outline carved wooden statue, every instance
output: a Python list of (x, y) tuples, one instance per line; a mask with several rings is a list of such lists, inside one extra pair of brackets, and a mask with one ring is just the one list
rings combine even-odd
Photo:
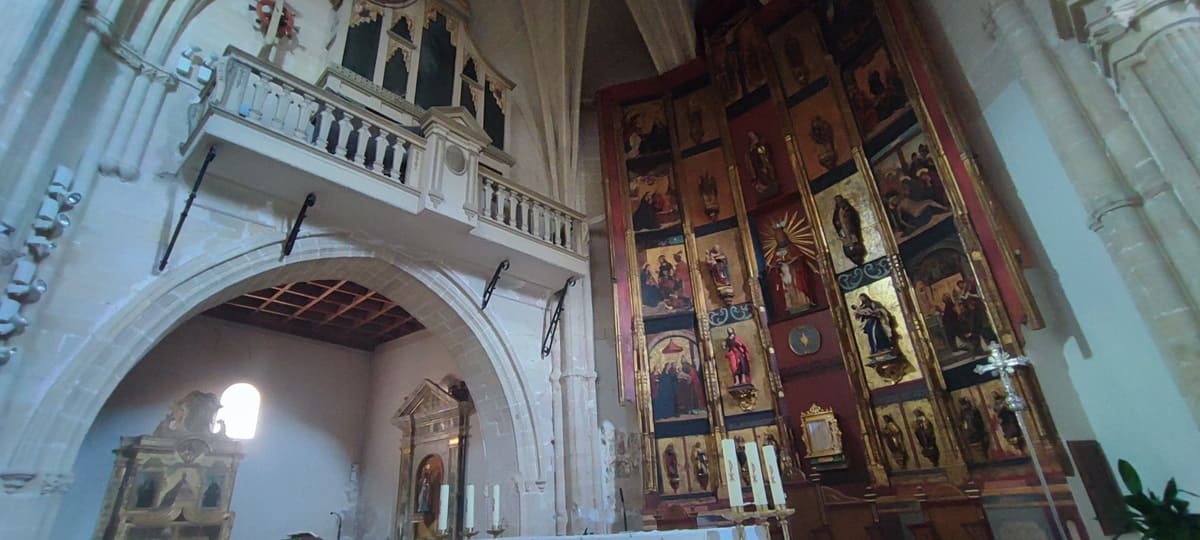
[(240, 443), (225, 436), (224, 424), (214, 419), (220, 406), (214, 394), (193, 391), (173, 405), (152, 435), (122, 438), (100, 519), (94, 536), (94, 540), (179, 540), (186, 539), (229, 540), (234, 516), (229, 507), (237, 466), (242, 456)]

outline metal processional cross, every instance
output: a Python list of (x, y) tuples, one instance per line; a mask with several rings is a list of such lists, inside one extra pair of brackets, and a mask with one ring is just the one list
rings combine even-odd
[(1020, 396), (1012, 380), (1016, 367), (1025, 367), (1031, 365), (1031, 361), (1023, 356), (1012, 356), (997, 343), (993, 342), (989, 344), (991, 353), (986, 364), (977, 365), (974, 370), (979, 375), (997, 374), (1007, 394), (1006, 404), (1015, 414), (1022, 436), (1026, 442), (1027, 449), (1047, 502), (1060, 539), (1066, 540), (1070, 538), (1066, 533), (1050, 489), (1027, 426), (1024, 415), (1026, 408), (1025, 400)]

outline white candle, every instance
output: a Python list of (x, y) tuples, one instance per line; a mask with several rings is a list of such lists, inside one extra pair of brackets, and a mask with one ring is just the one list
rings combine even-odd
[(781, 474), (779, 470), (777, 456), (775, 447), (771, 445), (767, 445), (762, 448), (763, 454), (763, 458), (773, 503), (775, 508), (782, 508), (786, 507), (786, 496), (783, 487)]
[(765, 508), (767, 504), (767, 498), (763, 478), (759, 450), (756, 442), (747, 442), (744, 446), (744, 451), (746, 455), (748, 472), (750, 477), (753, 500), (753, 504), (758, 508)]
[(492, 530), (497, 530), (500, 526), (500, 488), (499, 484), (494, 484), (492, 487), (492, 496), (491, 501), (492, 507), (492, 522), (491, 524)]
[(450, 486), (447, 484), (442, 484), (440, 488), (440, 500), (438, 520), (438, 531), (448, 531), (449, 500), (450, 496)]
[(741, 482), (737, 457), (736, 442), (732, 439), (723, 439), (721, 442), (721, 450), (725, 481), (726, 486), (731, 508), (739, 509), (745, 505), (741, 489)]
[(475, 508), (474, 503), (475, 489), (475, 485), (467, 485), (465, 491), (465, 505), (463, 527), (467, 530), (474, 530), (474, 514)]

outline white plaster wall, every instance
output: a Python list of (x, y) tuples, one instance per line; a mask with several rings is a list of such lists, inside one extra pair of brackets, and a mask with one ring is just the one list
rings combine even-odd
[[(403, 445), (402, 432), (392, 422), (393, 417), (424, 379), (428, 379), (440, 384), (449, 376), (462, 377), (456, 361), (443, 344), (431, 333), (422, 331), (379, 346), (372, 354), (369, 397), (366, 421), (367, 429), (364, 444), (363, 479), (361, 488), (360, 531), (362, 540), (384, 540), (391, 532), (400, 477), (400, 449)], [(487, 507), (483, 499), (484, 485), (495, 482), (484, 481), (489, 475), (486, 443), (479, 438), (479, 415), (472, 415), (468, 451), (466, 483), (476, 485), (476, 530), (483, 530), (489, 515), (484, 511)]]
[(131, 371), (107, 402), (85, 440), (75, 468), (76, 486), (65, 501), (52, 538), (59, 540), (89, 540), (96, 525), (120, 437), (151, 433), (173, 401), (196, 389), (219, 394), (232, 383), (247, 382), (256, 386), (263, 397), (256, 438), (242, 442), (245, 456), (239, 468), (231, 503), (235, 516), (233, 540), (258, 540), (280, 538), (291, 532), (310, 530), (328, 539), (336, 535), (336, 524), (329, 512), (343, 510), (347, 501), (346, 489), (351, 464), (360, 459), (368, 383), (369, 353), (206, 317), (194, 318), (169, 335)]
[(1200, 447), (1200, 434), (1193, 426), (1188, 411), (1125, 287), (1097, 235), (1086, 227), (1087, 216), (1020, 86), (1013, 82), (983, 111), (1021, 199), (1068, 301), (1092, 353), (1086, 356), (1074, 339), (1063, 346), (1070, 377), (1094, 432), (1112, 461), (1122, 457), (1141, 470), (1144, 481), (1157, 490), (1173, 475), (1184, 486), (1200, 486), (1200, 472), (1194, 467), (1195, 449)]

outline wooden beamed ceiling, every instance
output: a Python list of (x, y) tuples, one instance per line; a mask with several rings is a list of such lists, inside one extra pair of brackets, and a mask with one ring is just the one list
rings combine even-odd
[(348, 280), (318, 280), (281, 285), (248, 293), (209, 310), (205, 314), (222, 319), (368, 351), (383, 343), (423, 329), (423, 325), (399, 306), (381, 294)]

